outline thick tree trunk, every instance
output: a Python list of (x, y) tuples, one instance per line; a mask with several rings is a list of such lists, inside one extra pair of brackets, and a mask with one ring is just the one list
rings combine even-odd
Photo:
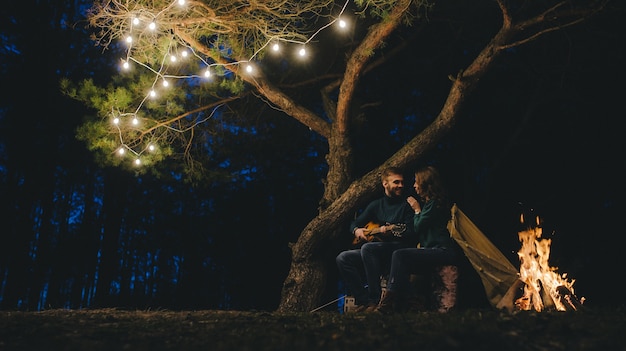
[(353, 156), (352, 147), (346, 137), (336, 136), (334, 128), (329, 141), (329, 152), (326, 158), (327, 163), (329, 167), (325, 182), (325, 190), (322, 201), (320, 203), (320, 209), (323, 211), (347, 189), (352, 178)]

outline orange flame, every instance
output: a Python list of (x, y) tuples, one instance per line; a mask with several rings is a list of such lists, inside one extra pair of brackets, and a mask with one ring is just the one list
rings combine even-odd
[[(564, 311), (567, 309), (565, 305), (561, 300), (563, 297), (558, 290), (561, 287), (565, 287), (574, 295), (573, 285), (576, 280), (567, 280), (567, 274), (558, 275), (556, 267), (550, 267), (548, 262), (550, 253), (551, 239), (541, 239), (542, 231), (540, 226), (518, 233), (522, 246), (518, 254), (520, 261), (520, 279), (525, 283), (524, 288), (523, 296), (514, 302), (520, 310), (529, 310), (532, 308), (537, 311), (541, 311), (547, 307), (553, 307), (560, 311)], [(539, 224), (539, 217), (537, 217), (536, 223)]]

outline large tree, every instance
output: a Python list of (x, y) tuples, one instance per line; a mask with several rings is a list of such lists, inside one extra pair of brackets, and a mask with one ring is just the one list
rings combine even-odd
[[(543, 35), (580, 23), (605, 7), (607, 1), (551, 1), (537, 2), (500, 0), (478, 4), (499, 19), (500, 26), (481, 41), (487, 44), (455, 75), (439, 77), (449, 83), (449, 92), (436, 118), (378, 165), (363, 174), (355, 171), (354, 163), (357, 156), (355, 136), (358, 122), (369, 118), (360, 107), (368, 104), (362, 100), (359, 89), (363, 78), (378, 68), (406, 42), (393, 35), (408, 32), (405, 25), (428, 24), (428, 15), (434, 5), (422, 0), (365, 0), (345, 1), (317, 0), (305, 2), (291, 0), (241, 1), (202, 0), (190, 1), (101, 0), (95, 2), (89, 14), (89, 24), (97, 30), (93, 35), (98, 44), (124, 53), (121, 63), (149, 71), (151, 75), (127, 73), (104, 94), (89, 82), (77, 90), (67, 89), (70, 94), (89, 102), (100, 111), (100, 117), (85, 124), (80, 134), (99, 155), (104, 163), (128, 166), (114, 153), (123, 151), (132, 153), (137, 161), (150, 165), (181, 155), (191, 180), (203, 176), (201, 171), (212, 168), (193, 157), (193, 148), (204, 148), (217, 138), (202, 127), (216, 114), (228, 113), (223, 107), (245, 99), (258, 99), (301, 123), (326, 141), (326, 171), (318, 215), (309, 222), (293, 245), (291, 267), (283, 285), (279, 311), (307, 311), (318, 305), (325, 290), (334, 244), (345, 234), (343, 228), (355, 210), (378, 190), (380, 168), (388, 166), (408, 167), (419, 161), (453, 129), (468, 98), (505, 51), (535, 40)], [(271, 66), (268, 62), (273, 44), (295, 45), (307, 50), (313, 42), (348, 14), (353, 18), (358, 17), (366, 29), (353, 29), (354, 43), (341, 53), (345, 59), (331, 66), (340, 70), (318, 72), (314, 75), (285, 76), (295, 68), (293, 64)], [(165, 82), (185, 89), (160, 92), (164, 97), (152, 100), (150, 94)], [(201, 70), (220, 78), (220, 83), (209, 88), (201, 82)], [(319, 87), (319, 99), (294, 93), (302, 86)], [(124, 126), (125, 120), (136, 121), (137, 125)], [(182, 66), (176, 62), (186, 58), (192, 57)], [(159, 152), (147, 152), (157, 144)]]

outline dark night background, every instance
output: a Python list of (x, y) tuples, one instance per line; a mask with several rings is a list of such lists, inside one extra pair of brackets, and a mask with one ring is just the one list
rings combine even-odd
[[(244, 153), (252, 160), (249, 168), (234, 169), (230, 180), (210, 181), (195, 187), (170, 179), (131, 175), (118, 169), (99, 168), (85, 146), (75, 138), (75, 130), (92, 111), (60, 94), (59, 80), (64, 77), (77, 81), (89, 77), (104, 79), (112, 71), (111, 62), (90, 40), (81, 21), (81, 2), (31, 1), (6, 3), (0, 11), (0, 69), (3, 89), (0, 98), (0, 309), (38, 310), (51, 307), (78, 308), (94, 306), (118, 306), (179, 308), (272, 309), (277, 306), (283, 281), (289, 268), (289, 242), (294, 242), (305, 225), (315, 216), (324, 172), (323, 155), (310, 151), (324, 145), (294, 121), (268, 112), (270, 129), (252, 149), (245, 139), (231, 141), (232, 154)], [(519, 213), (538, 215), (543, 220), (544, 236), (552, 239), (551, 265), (575, 280), (574, 291), (590, 305), (612, 304), (622, 298), (614, 280), (626, 274), (622, 260), (626, 185), (626, 142), (623, 137), (625, 38), (620, 22), (624, 15), (624, 4), (614, 2), (602, 15), (574, 27), (547, 35), (522, 47), (510, 50), (471, 98), (459, 127), (425, 160), (439, 165), (460, 206), (517, 267)], [(382, 104), (367, 111), (373, 136), (387, 116), (397, 116), (420, 129), (438, 112), (449, 89), (448, 75), (465, 66), (499, 27), (498, 12), (480, 7), (445, 13), (467, 23), (447, 26), (444, 18), (434, 14), (432, 26), (407, 29), (409, 48), (362, 81), (367, 97), (378, 96)], [(383, 145), (364, 145), (383, 149), (360, 162), (361, 174), (385, 160)], [(103, 266), (101, 253), (116, 252), (118, 267)], [(412, 136), (394, 134), (396, 144)], [(100, 286), (105, 277), (114, 284)]]

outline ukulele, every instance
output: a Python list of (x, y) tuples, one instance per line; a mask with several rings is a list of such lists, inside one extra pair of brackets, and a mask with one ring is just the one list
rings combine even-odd
[(364, 233), (366, 237), (366, 241), (365, 239), (359, 237), (355, 237), (353, 241), (353, 245), (354, 245), (366, 242), (377, 241), (382, 241), (386, 238), (390, 236), (401, 238), (403, 233), (406, 229), (406, 223), (390, 224), (388, 223), (384, 226), (387, 227), (387, 231), (383, 233), (380, 229), (382, 226), (379, 224), (373, 222), (369, 222), (364, 228)]

